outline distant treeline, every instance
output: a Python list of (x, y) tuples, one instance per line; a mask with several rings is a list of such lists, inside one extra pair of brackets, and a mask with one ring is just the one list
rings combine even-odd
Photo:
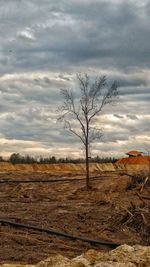
[[(24, 163), (22, 164), (33, 163), (47, 164), (62, 163), (75, 163), (75, 164), (79, 163), (83, 163), (86, 161), (83, 159), (79, 159), (81, 158), (76, 159), (66, 158), (58, 158), (58, 160), (55, 156), (45, 157), (47, 158), (40, 156), (42, 157), (36, 158), (38, 157), (32, 157), (28, 155), (24, 156), (23, 156), (18, 153), (14, 153), (8, 158), (10, 159), (5, 160), (1, 155), (0, 158), (0, 162), (10, 162), (13, 164)], [(97, 156), (93, 158), (90, 158), (90, 162), (103, 163), (114, 163), (118, 160), (116, 158), (112, 157), (101, 157)]]

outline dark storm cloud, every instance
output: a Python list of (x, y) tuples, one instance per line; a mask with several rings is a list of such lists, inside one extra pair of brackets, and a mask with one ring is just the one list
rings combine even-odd
[(59, 68), (65, 68), (69, 65), (71, 66), (85, 63), (90, 61), (91, 65), (109, 67), (125, 68), (132, 67), (149, 67), (149, 57), (150, 53), (149, 43), (150, 39), (149, 18), (146, 7), (141, 7), (133, 1), (126, 2), (122, 1), (114, 3), (110, 1), (85, 1), (81, 2), (77, 1), (60, 1), (58, 2), (48, 1), (14, 1), (10, 5), (3, 3), (1, 14), (1, 20), (3, 23), (3, 38), (5, 45), (3, 52), (5, 55), (2, 69), (14, 67), (19, 70), (25, 68), (31, 70), (36, 68), (38, 69)]
[[(64, 51), (65, 55), (69, 61), (77, 62), (86, 61), (91, 61), (98, 64), (97, 59), (101, 59), (101, 64), (108, 67), (109, 63), (114, 66), (127, 67), (137, 66), (137, 65), (146, 67), (149, 63), (147, 59), (149, 55), (149, 45), (148, 45), (150, 34), (149, 25), (149, 17), (146, 11), (146, 7), (141, 9), (135, 2), (121, 2), (118, 4), (111, 2), (95, 1), (95, 3), (88, 1), (84, 1), (82, 4), (74, 1), (69, 4), (67, 3), (64, 9), (64, 13), (71, 15), (75, 22), (74, 28), (71, 26), (70, 36), (74, 35), (73, 43), (71, 46), (69, 40), (66, 52), (63, 50), (63, 46), (55, 46), (60, 51)], [(140, 16), (142, 11), (144, 18)], [(80, 24), (80, 26), (77, 25), (77, 20)]]

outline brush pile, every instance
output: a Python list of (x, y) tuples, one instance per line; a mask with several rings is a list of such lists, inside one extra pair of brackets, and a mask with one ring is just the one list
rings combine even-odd
[(111, 226), (112, 227), (112, 231), (118, 229), (116, 228), (121, 228), (125, 231), (131, 231), (137, 233), (142, 237), (143, 241), (146, 244), (150, 244), (150, 179), (149, 175), (145, 176), (142, 172), (131, 177), (130, 184), (129, 182), (126, 189), (127, 191), (132, 190), (139, 198), (139, 202), (135, 203), (131, 201), (129, 205), (124, 207), (125, 206), (120, 205), (116, 214), (114, 218), (111, 219), (110, 227)]

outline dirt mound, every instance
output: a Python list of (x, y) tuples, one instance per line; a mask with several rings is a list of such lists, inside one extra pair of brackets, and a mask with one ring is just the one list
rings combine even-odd
[(123, 165), (127, 164), (131, 164), (134, 165), (132, 164), (139, 165), (149, 165), (150, 163), (150, 156), (137, 156), (135, 157), (130, 157), (122, 158), (117, 161), (117, 164), (125, 164)]
[(141, 152), (136, 150), (132, 150), (126, 153), (126, 154), (130, 156), (141, 156)]
[[(0, 162), (0, 172), (12, 171), (33, 172), (71, 172), (76, 173), (74, 172), (84, 173), (85, 171), (85, 164), (81, 163), (81, 164), (66, 163), (56, 164), (40, 164), (36, 163), (32, 164), (13, 164), (6, 162)], [(108, 163), (90, 163), (90, 172), (105, 172), (110, 171), (108, 172), (113, 172), (117, 170), (119, 171), (123, 170), (131, 172), (138, 172), (144, 170), (148, 172), (150, 168), (149, 157), (146, 158), (141, 156), (142, 157), (126, 158), (120, 159), (116, 164)]]
[[(70, 163), (52, 164), (40, 164), (36, 163), (32, 164), (13, 164), (6, 162), (1, 162), (0, 165), (0, 171), (34, 171), (32, 172), (43, 171), (47, 172), (50, 171), (54, 171), (69, 172), (69, 171), (73, 172), (77, 172), (77, 171), (81, 172), (85, 171), (85, 164), (76, 164)], [(91, 163), (90, 166), (90, 170), (91, 172), (96, 171), (115, 171), (116, 167), (112, 163), (102, 164), (95, 163)]]
[(148, 174), (150, 170), (150, 156), (138, 156), (134, 157), (130, 157), (124, 158), (119, 159), (116, 163), (116, 167), (120, 170), (125, 170), (126, 172), (137, 173), (142, 171)]
[(136, 245), (132, 247), (127, 245), (122, 245), (116, 249), (111, 251), (107, 253), (98, 252), (94, 250), (90, 250), (80, 256), (75, 258), (71, 260), (67, 258), (60, 255), (57, 255), (53, 257), (50, 257), (45, 260), (40, 262), (35, 265), (31, 265), (11, 264), (3, 264), (0, 266), (5, 267), (39, 267), (138, 267), (149, 267), (150, 265), (150, 247), (147, 247)]
[(13, 164), (6, 162), (0, 162), (0, 171), (12, 171), (16, 170), (15, 164), (14, 166)]
[[(81, 164), (66, 163), (54, 164), (40, 164), (36, 163), (30, 164), (13, 164), (6, 162), (0, 162), (0, 172), (12, 171), (33, 172), (52, 172), (50, 171), (59, 172), (77, 172), (81, 173), (85, 172), (85, 164), (81, 163)], [(141, 156), (137, 157), (125, 158), (118, 160), (116, 164), (110, 163), (90, 163), (90, 172), (106, 172), (108, 171), (113, 172), (117, 170), (133, 171), (137, 172), (143, 170), (144, 170), (148, 171), (150, 167), (149, 168), (150, 162), (150, 157), (144, 157)]]

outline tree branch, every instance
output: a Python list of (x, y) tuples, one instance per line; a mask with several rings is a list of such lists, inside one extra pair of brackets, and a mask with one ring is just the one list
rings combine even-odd
[(65, 120), (65, 128), (66, 128), (75, 135), (79, 138), (80, 138), (80, 139), (85, 146), (85, 141), (82, 136), (79, 135), (76, 131), (71, 128), (71, 125), (69, 121)]

